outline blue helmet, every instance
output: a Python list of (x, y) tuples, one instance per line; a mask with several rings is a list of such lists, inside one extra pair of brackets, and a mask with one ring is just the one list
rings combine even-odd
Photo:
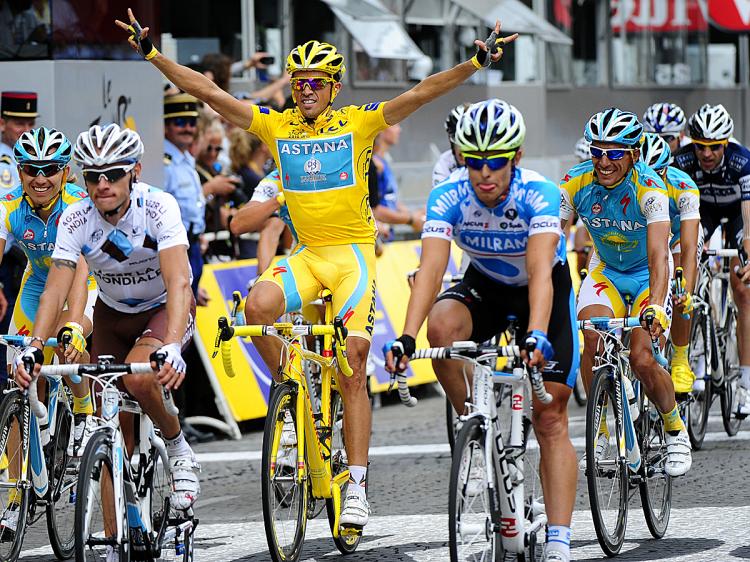
[(672, 163), (673, 159), (668, 143), (660, 136), (654, 133), (645, 133), (643, 143), (641, 147), (641, 154), (640, 159), (648, 166), (657, 171), (661, 171)]
[(14, 147), (14, 156), (17, 164), (38, 163), (56, 163), (62, 165), (66, 165), (70, 162), (72, 154), (72, 145), (63, 133), (55, 129), (40, 127), (23, 133), (19, 138)]
[(634, 113), (616, 108), (608, 108), (593, 115), (586, 124), (584, 131), (584, 136), (588, 142), (597, 141), (615, 143), (627, 146), (639, 146), (643, 133), (643, 126)]

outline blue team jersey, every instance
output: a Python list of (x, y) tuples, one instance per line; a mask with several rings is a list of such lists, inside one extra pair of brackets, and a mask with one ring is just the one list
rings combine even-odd
[(526, 268), (526, 250), (529, 237), (541, 233), (554, 233), (560, 237), (554, 263), (564, 263), (566, 258), (564, 238), (560, 229), (560, 193), (555, 185), (536, 172), (515, 167), (507, 197), (494, 208), (486, 207), (476, 196), (465, 169), (462, 174), (455, 173), (447, 180), (433, 188), (428, 199), (426, 221), (423, 228), (422, 238), (436, 237), (454, 241), (469, 257), (473, 266), (488, 277), (503, 284), (514, 286), (523, 286), (529, 284)]
[(666, 186), (669, 198), (669, 210), (671, 222), (671, 228), (672, 238), (670, 242), (670, 246), (674, 246), (680, 241), (680, 235), (681, 221), (695, 219), (700, 219), (699, 205), (700, 205), (698, 188), (694, 181), (684, 172), (674, 167), (668, 166), (666, 174)]
[(46, 282), (57, 233), (59, 220), (62, 213), (69, 205), (88, 197), (87, 192), (74, 184), (68, 183), (63, 188), (60, 196), (55, 204), (49, 217), (45, 222), (36, 214), (23, 194), (23, 190), (20, 185), (0, 199), (0, 238), (7, 240), (11, 234), (28, 258), (27, 270), (30, 270), (30, 280), (41, 283), (42, 288)]
[(642, 162), (637, 162), (627, 176), (616, 186), (607, 188), (597, 182), (592, 161), (588, 160), (572, 168), (561, 182), (562, 200), (560, 217), (570, 222), (575, 212), (581, 218), (591, 236), (597, 256), (609, 267), (619, 271), (631, 271), (648, 267), (647, 248), (647, 224), (670, 221), (668, 195), (665, 185), (657, 173)]
[(706, 171), (701, 168), (692, 144), (684, 147), (675, 154), (674, 165), (690, 176), (695, 182), (699, 189), (701, 202), (708, 205), (723, 207), (729, 205), (739, 205), (740, 201), (750, 200), (750, 150), (734, 142), (729, 142), (725, 149), (724, 156), (720, 164), (714, 170)]

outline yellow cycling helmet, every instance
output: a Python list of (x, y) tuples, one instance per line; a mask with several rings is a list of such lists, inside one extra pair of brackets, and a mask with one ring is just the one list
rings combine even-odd
[(290, 53), (287, 58), (286, 70), (290, 75), (297, 71), (304, 70), (319, 70), (332, 76), (335, 80), (340, 81), (346, 69), (343, 56), (337, 51), (336, 47), (328, 43), (312, 40), (294, 48)]

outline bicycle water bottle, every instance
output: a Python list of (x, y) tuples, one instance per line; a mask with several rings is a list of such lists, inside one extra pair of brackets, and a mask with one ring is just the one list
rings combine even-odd
[(185, 548), (184, 542), (180, 533), (178, 533), (175, 538), (175, 552), (176, 556), (184, 556)]
[(631, 418), (634, 422), (638, 419), (639, 415), (639, 410), (635, 393), (633, 388), (632, 383), (628, 377), (622, 376), (621, 378), (631, 416)]

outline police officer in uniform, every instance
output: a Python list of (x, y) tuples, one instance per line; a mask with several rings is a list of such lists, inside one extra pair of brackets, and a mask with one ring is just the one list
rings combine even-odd
[(13, 147), (21, 134), (34, 128), (36, 119), (38, 115), (37, 108), (37, 92), (1, 92), (0, 97), (0, 130), (2, 130), (2, 143), (0, 143), (0, 195), (13, 189), (20, 184), (20, 180), (17, 169), (17, 165), (13, 156)]

